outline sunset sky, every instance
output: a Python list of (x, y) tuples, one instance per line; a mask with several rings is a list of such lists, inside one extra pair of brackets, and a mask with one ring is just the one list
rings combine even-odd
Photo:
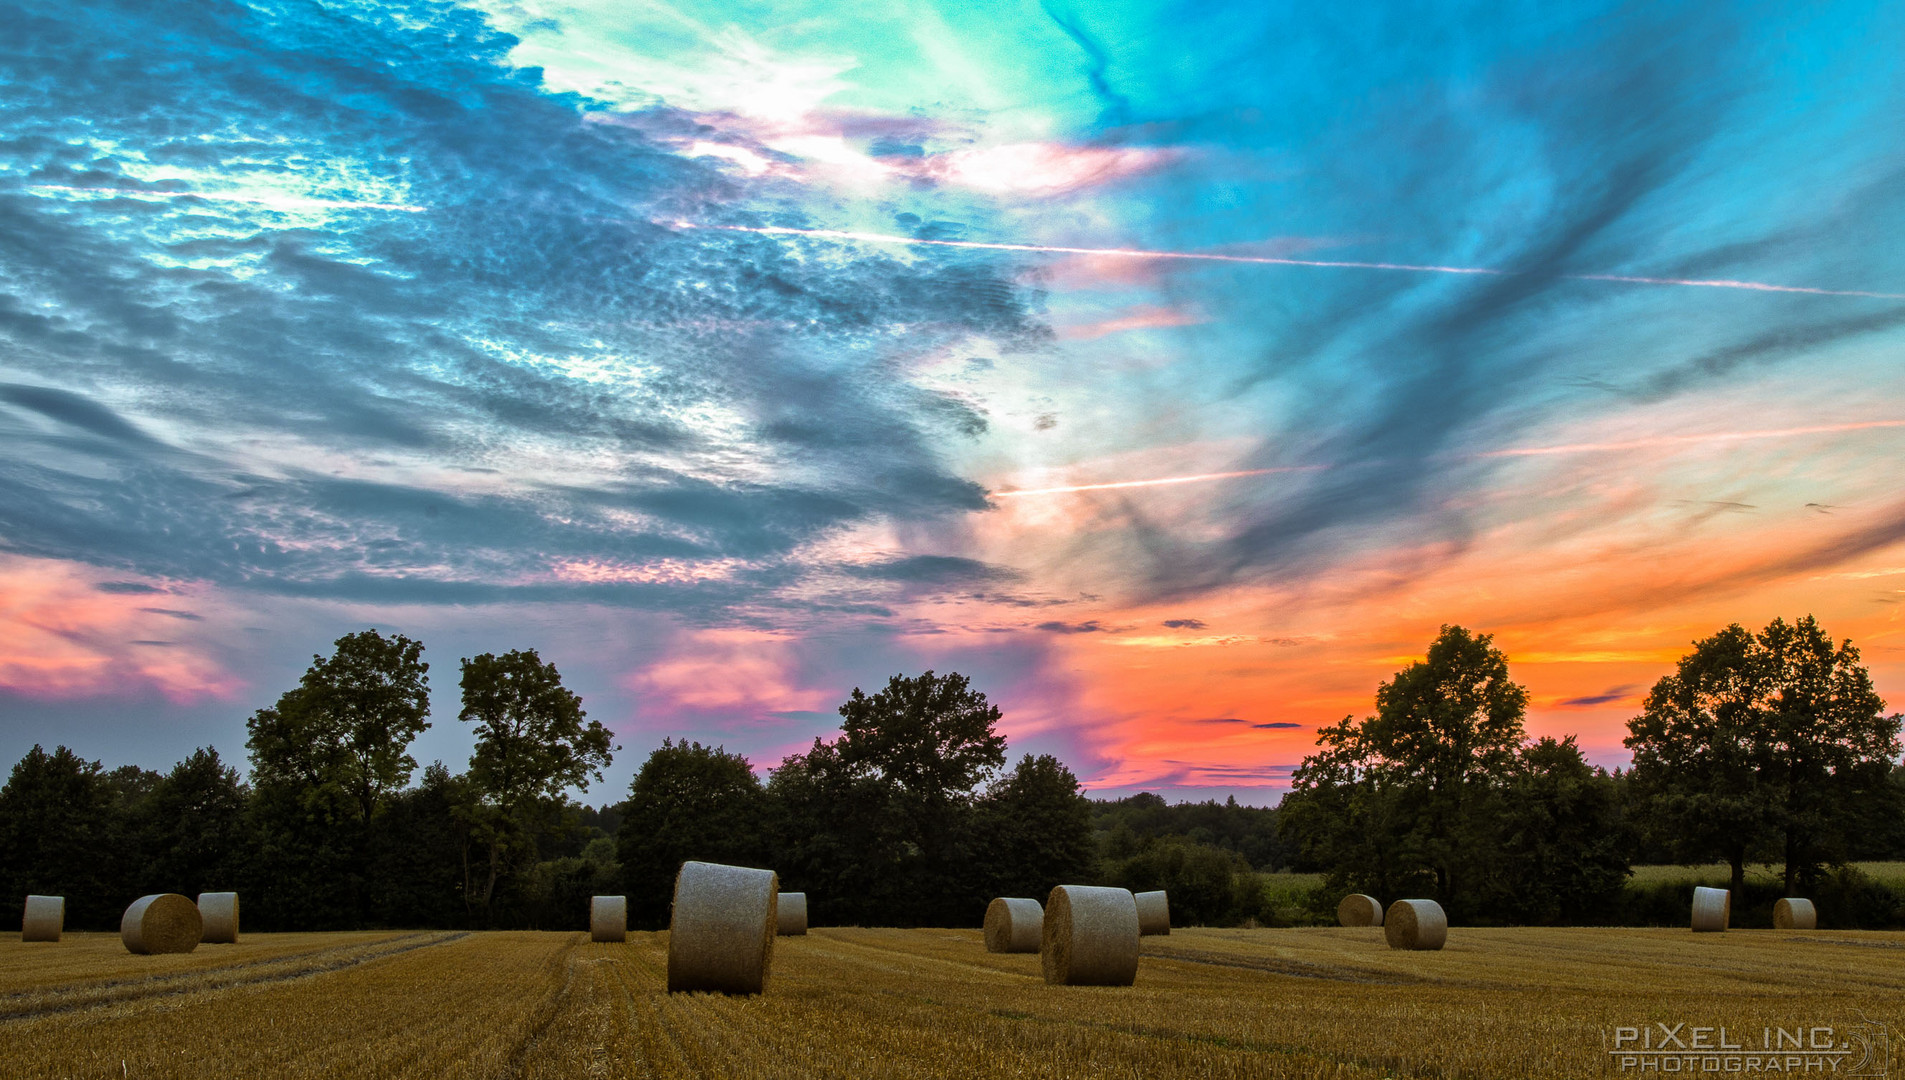
[(1002, 707), (1013, 752), (1056, 752), (1095, 793), (1274, 802), (1322, 724), (1370, 711), (1374, 689), (1450, 622), (1493, 634), (1531, 694), (1530, 733), (1570, 734), (1610, 768), (1641, 697), (1697, 637), (1809, 613), (1860, 648), (1891, 708), (1905, 705), (1905, 6), (1895, 4), (633, 3), (26, 2), (0, 6), (0, 761), (61, 742), (92, 758), (164, 768), (203, 744), (242, 764), (245, 725), (341, 634), (371, 626), (424, 641), (436, 710), (414, 753), (463, 768), (472, 739), (455, 714), (458, 658), (527, 647), (552, 661), (624, 748), (589, 802), (613, 801), (665, 734), (727, 745), (764, 769), (836, 730), (840, 701), (897, 673), (960, 670)]

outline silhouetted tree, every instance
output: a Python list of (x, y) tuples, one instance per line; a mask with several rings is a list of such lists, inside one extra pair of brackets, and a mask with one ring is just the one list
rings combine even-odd
[(467, 776), (453, 774), (439, 761), (424, 767), (418, 786), (399, 793), (381, 813), (372, 840), (366, 890), (371, 920), (380, 926), (449, 928), (471, 923), (464, 887), (466, 862), (471, 844), (468, 820), (476, 799)]
[(386, 638), (373, 629), (337, 638), (332, 657), (314, 656), (298, 687), (285, 693), (274, 706), (257, 711), (248, 721), (251, 773), (255, 794), (251, 810), (259, 845), (247, 911), (261, 924), (316, 929), (364, 925), (369, 915), (362, 898), (373, 821), (408, 780), (416, 765), (407, 746), (428, 724), (428, 665), (421, 660), (422, 644), (401, 635)]
[(766, 796), (745, 757), (685, 740), (666, 739), (653, 751), (632, 780), (628, 800), (623, 806), (615, 846), (632, 923), (656, 927), (667, 924), (676, 874), (684, 860), (696, 860), (755, 866), (769, 862), (765, 844)]
[(502, 655), (484, 654), (462, 661), (462, 720), (475, 724), (476, 745), (468, 778), (481, 803), (474, 821), (488, 854), (485, 867), (466, 881), (466, 893), (489, 916), (499, 880), (516, 863), (535, 860), (537, 831), (557, 825), (567, 804), (561, 793), (602, 779), (602, 770), (612, 762), (612, 734), (597, 721), (587, 721), (580, 698), (563, 686), (555, 665), (541, 661), (535, 650), (516, 650)]
[(1631, 844), (1620, 814), (1620, 796), (1614, 780), (1602, 769), (1588, 764), (1571, 735), (1559, 741), (1547, 736), (1521, 749), (1502, 796), (1495, 876), (1498, 889), (1490, 905), (1496, 911), (1519, 923), (1553, 924), (1603, 920), (1611, 916), (1630, 868), (1626, 852)]
[(975, 870), (983, 866), (988, 887), (974, 892), (972, 899), (979, 906), (998, 895), (1031, 897), (1043, 901), (1055, 885), (1088, 881), (1095, 867), (1091, 809), (1075, 775), (1052, 755), (1026, 755), (1010, 773), (989, 788), (977, 804), (974, 852)]
[(1492, 813), (1522, 741), (1527, 690), (1509, 680), (1506, 658), (1485, 635), (1474, 635), (1460, 626), (1444, 626), (1422, 660), (1378, 687), (1375, 715), (1356, 722), (1352, 717), (1318, 732), (1319, 753), (1305, 758), (1282, 805), (1284, 827), (1310, 860), (1329, 867), (1336, 883), (1385, 890), (1377, 895), (1394, 895), (1426, 877), (1435, 898), (1459, 918), (1481, 898), (1480, 881), (1491, 856)]
[(49, 755), (37, 744), (13, 768), (6, 784), (0, 788), (0, 888), (6, 898), (5, 925), (19, 929), (19, 898), (33, 893), (67, 897), (67, 925), (76, 928), (103, 928), (123, 910), (127, 862), (138, 854), (120, 843), (117, 795), (98, 762), (86, 761), (62, 745)]
[(1836, 647), (1809, 615), (1792, 626), (1777, 618), (1757, 636), (1734, 624), (1703, 640), (1652, 688), (1625, 741), (1635, 756), (1629, 783), (1638, 813), (1681, 859), (1690, 860), (1718, 855), (1730, 863), (1735, 894), (1744, 887), (1744, 864), (1755, 851), (1777, 852), (1785, 858), (1785, 890), (1810, 882), (1823, 862), (1843, 860), (1851, 835), (1876, 801), (1896, 808), (1888, 774), (1899, 752), (1899, 716), (1888, 716), (1849, 640)]
[(237, 890), (251, 847), (245, 811), (249, 793), (241, 783), (236, 769), (225, 765), (214, 748), (201, 748), (171, 770), (145, 801), (152, 869), (147, 888), (195, 896), (198, 892)]
[(282, 695), (276, 706), (258, 711), (248, 723), (253, 780), (260, 785), (287, 785), (304, 789), (307, 802), (339, 801), (356, 822), (368, 823), (392, 793), (405, 786), (417, 764), (406, 750), (413, 739), (429, 727), (428, 665), (421, 660), (422, 644), (400, 635), (387, 639), (373, 629), (338, 638), (331, 658), (315, 656), (297, 688)]

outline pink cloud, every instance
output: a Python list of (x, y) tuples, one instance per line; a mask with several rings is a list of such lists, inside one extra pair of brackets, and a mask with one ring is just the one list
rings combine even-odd
[(922, 159), (916, 173), (944, 183), (995, 194), (1055, 194), (1112, 183), (1161, 168), (1177, 160), (1180, 153), (1165, 148), (1072, 146), (1053, 142), (1034, 142), (955, 151)]
[(1202, 314), (1186, 308), (1165, 306), (1145, 305), (1129, 309), (1116, 317), (1092, 322), (1067, 325), (1058, 328), (1058, 337), (1069, 340), (1092, 340), (1113, 334), (1134, 330), (1157, 329), (1198, 325), (1207, 321)]
[(1165, 167), (1182, 158), (1182, 151), (1173, 148), (1080, 146), (1050, 140), (974, 146), (980, 133), (915, 118), (828, 110), (813, 110), (789, 116), (744, 116), (731, 113), (611, 114), (593, 118), (595, 122), (635, 128), (686, 156), (720, 160), (747, 177), (773, 176), (804, 183), (845, 183), (853, 185), (924, 182), (992, 194), (1055, 195), (1113, 183)]
[(234, 698), (246, 684), (198, 649), (181, 626), (198, 621), (189, 598), (168, 593), (99, 591), (93, 569), (56, 559), (0, 558), (0, 688), (27, 697), (59, 699), (119, 696), (155, 690), (177, 703)]
[(800, 675), (801, 660), (793, 640), (783, 635), (744, 630), (718, 630), (697, 633), (674, 654), (627, 678), (630, 688), (646, 696), (645, 712), (661, 715), (677, 712), (734, 712), (751, 719), (776, 713), (827, 710), (838, 693), (803, 685)]

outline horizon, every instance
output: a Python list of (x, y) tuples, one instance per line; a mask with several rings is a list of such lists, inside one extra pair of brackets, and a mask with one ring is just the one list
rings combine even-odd
[(474, 743), (456, 717), (457, 658), (535, 648), (624, 747), (586, 804), (619, 803), (640, 760), (667, 735), (727, 747), (764, 770), (838, 731), (836, 706), (894, 674), (959, 671), (1001, 708), (1012, 754), (1055, 754), (1094, 796), (1275, 805), (1321, 726), (1371, 712), (1376, 686), (1421, 656), (1443, 623), (1491, 635), (1530, 694), (1528, 736), (1574, 736), (1595, 765), (1624, 766), (1625, 720), (1698, 638), (1807, 615), (1858, 647), (1889, 712), (1905, 706), (1905, 500), (1896, 481), (1905, 446), (1905, 155), (1889, 136), (1905, 10), (1872, 3), (1718, 13), (1695, 5), (1343, 9), (1000, 4), (956, 18), (921, 2), (843, 13), (837, 7), (410, 1), (315, 8), (98, 6), (60, 18), (34, 14), (0, 56), (35, 89), (0, 110), (0, 754), (65, 744), (86, 758), (163, 770), (205, 744), (242, 768), (246, 722), (343, 634), (371, 627), (421, 640), (434, 677), (432, 723), (410, 752), (460, 771)]

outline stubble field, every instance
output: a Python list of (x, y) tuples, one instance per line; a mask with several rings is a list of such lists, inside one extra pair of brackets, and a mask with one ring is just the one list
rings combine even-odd
[(573, 933), (260, 934), (181, 956), (131, 957), (112, 934), (68, 934), (61, 944), (0, 943), (0, 1074), (27, 1077), (1232, 1077), (1570, 1077), (1612, 1075), (1602, 1040), (1618, 1026), (1726, 1026), (1734, 1039), (1766, 1029), (1905, 1019), (1905, 936), (1884, 933), (1739, 931), (1699, 937), (1681, 929), (1454, 929), (1442, 953), (1391, 952), (1377, 930), (1309, 929), (1185, 930), (1146, 940), (1136, 987), (1047, 987), (1036, 955), (987, 955), (977, 930), (824, 929), (778, 942), (768, 994), (750, 999), (664, 993), (666, 934), (632, 934), (628, 945), (593, 944)]

